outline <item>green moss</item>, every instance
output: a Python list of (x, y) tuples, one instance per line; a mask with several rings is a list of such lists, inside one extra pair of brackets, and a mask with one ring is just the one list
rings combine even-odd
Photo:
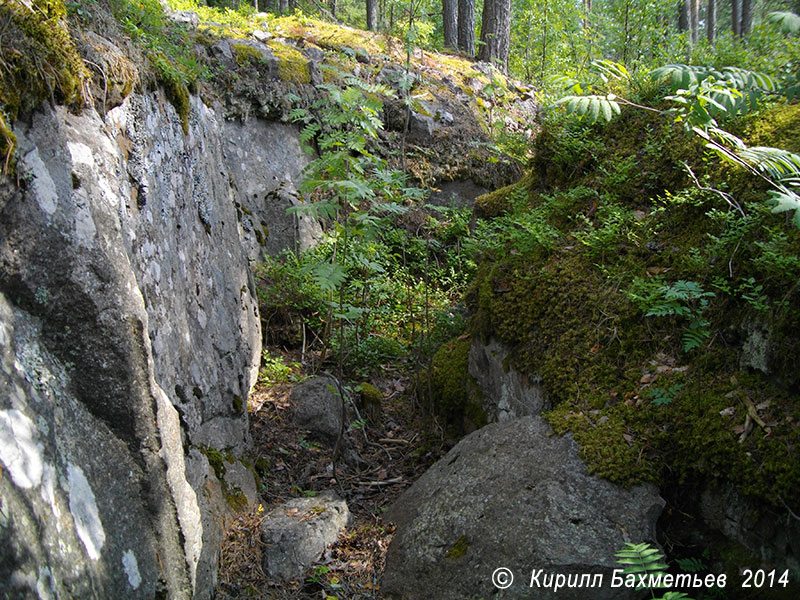
[(90, 76), (87, 68), (78, 53), (63, 19), (66, 13), (63, 0), (34, 0), (34, 11), (19, 2), (6, 3), (3, 10), (11, 16), (5, 26), (3, 41), (3, 53), (0, 59), (0, 150), (4, 170), (10, 168), (13, 161), (12, 154), (15, 147), (15, 139), (10, 132), (10, 126), (19, 114), (31, 111), (47, 98), (75, 107), (84, 102), (84, 83)]
[(232, 402), (232, 407), (235, 414), (240, 414), (243, 412), (244, 404), (243, 399), (238, 395), (234, 395)]
[(383, 395), (379, 389), (375, 386), (368, 382), (364, 382), (359, 385), (359, 387), (362, 398), (369, 402), (381, 402), (383, 399)]
[(441, 347), (434, 356), (431, 364), (430, 379), (432, 396), (431, 400), (434, 411), (445, 419), (449, 429), (456, 434), (462, 434), (481, 427), (487, 423), (487, 417), (482, 405), (482, 395), (476, 383), (468, 371), (468, 357), (472, 341), (467, 337), (452, 340)]
[(455, 559), (453, 560), (463, 557), (466, 553), (469, 547), (469, 544), (465, 536), (461, 536), (449, 550), (445, 554), (446, 558)]
[(748, 144), (752, 146), (772, 146), (788, 150), (795, 153), (800, 153), (800, 104), (780, 104), (767, 110), (749, 125), (745, 134)]
[(202, 446), (198, 448), (207, 458), (218, 479), (222, 481), (226, 472), (225, 463), (234, 463), (236, 459), (230, 452), (205, 446)]
[(266, 241), (260, 229), (258, 228), (254, 228), (254, 234), (259, 245), (264, 246), (266, 242)]
[(311, 77), (309, 67), (309, 61), (296, 49), (289, 45), (272, 40), (267, 43), (272, 50), (279, 62), (279, 76), (283, 81), (296, 83), (307, 84), (311, 82)]
[(265, 62), (263, 55), (255, 48), (246, 44), (239, 44), (233, 43), (231, 46), (237, 62), (241, 66), (249, 66), (251, 65)]
[(343, 26), (339, 26), (332, 23), (303, 16), (293, 15), (273, 20), (273, 26), (282, 30), (290, 37), (312, 42), (320, 47), (340, 52), (347, 50), (369, 54), (378, 54), (386, 51), (381, 38), (375, 34), (361, 30)]
[[(242, 511), (248, 507), (248, 501), (245, 495), (241, 489), (231, 486), (225, 481), (226, 463), (231, 464), (235, 463), (237, 460), (230, 452), (201, 445), (198, 449), (207, 457), (208, 461), (221, 485), (222, 494), (226, 502), (234, 512)], [(258, 485), (261, 479), (250, 461), (241, 460), (240, 462), (253, 473)]]
[(161, 72), (161, 81), (168, 98), (174, 107), (181, 121), (184, 134), (188, 135), (189, 127), (188, 117), (190, 110), (190, 94), (187, 85), (177, 73), (171, 70), (165, 70)]
[(476, 217), (481, 218), (494, 218), (508, 213), (512, 210), (512, 205), (509, 197), (509, 193), (518, 188), (520, 184), (512, 184), (507, 186), (480, 196), (474, 200), (474, 212)]
[(223, 482), (223, 494), (228, 505), (234, 512), (239, 512), (248, 508), (249, 503), (244, 493), (239, 488), (232, 488)]
[[(718, 196), (698, 191), (679, 166), (683, 157), (714, 186), (728, 184), (746, 199), (759, 200), (751, 179), (737, 179), (702, 156), (702, 148), (658, 116), (634, 116), (604, 127), (553, 126), (539, 139), (538, 156), (526, 181), (478, 199), (475, 212), (479, 217), (533, 210), (562, 235), (548, 254), (516, 245), (501, 253), (486, 252), (467, 297), (473, 335), (498, 338), (510, 349), (510, 366), (524, 374), (539, 375), (555, 407), (546, 417), (560, 435), (571, 431), (591, 472), (626, 485), (647, 481), (689, 486), (711, 481), (732, 482), (741, 493), (777, 508), (782, 498), (795, 511), (800, 493), (800, 398), (796, 397), (799, 343), (794, 333), (800, 325), (797, 289), (788, 283), (798, 278), (794, 258), (800, 250), (800, 233), (747, 204), (747, 219), (730, 215), (709, 219), (709, 208), (720, 205)], [(625, 294), (635, 280), (670, 283), (681, 279), (691, 280), (717, 293), (705, 314), (712, 334), (701, 350), (683, 352), (681, 338), (687, 319), (649, 316)], [(788, 148), (800, 127), (800, 109), (783, 107), (750, 125), (752, 139), (765, 146), (782, 139)], [(767, 368), (772, 375), (742, 371), (739, 360), (747, 324), (769, 321)], [(758, 407), (769, 430), (757, 426), (739, 442), (745, 420), (745, 398)], [(781, 306), (769, 314), (755, 307), (751, 292), (734, 290), (752, 276), (768, 306)], [(655, 388), (679, 390), (668, 404), (656, 405), (650, 395)], [(451, 347), (446, 364), (459, 364), (458, 350)], [(516, 202), (521, 189), (528, 195), (524, 202)], [(446, 378), (440, 386), (454, 386)]]

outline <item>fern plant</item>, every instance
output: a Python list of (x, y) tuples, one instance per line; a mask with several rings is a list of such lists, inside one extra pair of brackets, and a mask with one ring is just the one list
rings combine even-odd
[[(669, 64), (650, 71), (651, 78), (669, 85), (670, 93), (664, 97), (674, 105), (667, 112), (672, 114), (690, 130), (706, 141), (706, 147), (714, 151), (725, 160), (743, 168), (767, 182), (773, 189), (767, 193), (774, 213), (794, 211), (793, 222), (800, 229), (800, 156), (782, 149), (767, 147), (748, 147), (741, 139), (719, 127), (718, 119), (744, 113), (756, 107), (763, 97), (781, 95), (791, 99), (794, 87), (800, 96), (800, 72), (793, 85), (780, 86), (776, 80), (764, 73), (733, 67), (718, 68), (680, 64)], [(611, 92), (599, 93), (598, 85), (562, 78), (563, 89), (573, 92), (554, 102), (554, 106), (565, 105), (567, 112), (595, 124), (600, 118), (607, 122), (620, 113), (620, 104), (662, 113), (652, 107), (638, 105)], [(613, 80), (631, 81), (625, 66), (609, 61), (595, 61), (592, 67), (604, 84)], [(783, 16), (784, 21), (794, 23), (793, 19)], [(734, 203), (735, 207), (742, 212), (741, 206)]]
[[(624, 548), (615, 554), (617, 558), (617, 563), (624, 567), (622, 573), (624, 575), (656, 575), (660, 573), (665, 573), (668, 567), (663, 561), (664, 555), (656, 548), (647, 543), (626, 543)], [(684, 593), (669, 591), (664, 593), (660, 598), (656, 598), (655, 594), (651, 589), (651, 599), (656, 600), (693, 600)]]
[(708, 307), (709, 299), (715, 297), (714, 292), (705, 292), (698, 282), (681, 280), (669, 285), (661, 285), (657, 281), (647, 280), (635, 280), (631, 290), (625, 293), (639, 308), (645, 312), (645, 316), (674, 316), (688, 320), (688, 326), (682, 336), (683, 351), (688, 352), (701, 346), (704, 341), (710, 337), (710, 323), (703, 315)]

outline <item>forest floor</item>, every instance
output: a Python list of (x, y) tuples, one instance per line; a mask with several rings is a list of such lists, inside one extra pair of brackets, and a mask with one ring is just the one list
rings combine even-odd
[[(250, 427), (253, 438), (252, 459), (260, 473), (269, 470), (260, 485), (261, 504), (237, 517), (228, 526), (222, 549), (216, 597), (223, 599), (235, 598), (356, 600), (381, 598), (380, 578), (394, 527), (383, 520), (382, 515), (398, 496), (448, 449), (448, 441), (415, 401), (413, 376), (401, 367), (384, 369), (381, 376), (370, 380), (383, 394), (381, 423), (350, 429), (347, 435), (363, 463), (355, 467), (337, 459), (334, 467), (334, 449), (314, 441), (309, 432), (298, 427), (291, 418), (293, 408), (290, 398), (293, 383), (259, 383), (249, 398)], [(345, 499), (352, 515), (352, 523), (303, 579), (284, 583), (271, 578), (262, 569), (261, 523), (269, 512), (291, 498), (314, 495), (332, 489)], [(302, 380), (310, 373), (293, 373), (293, 379)]]

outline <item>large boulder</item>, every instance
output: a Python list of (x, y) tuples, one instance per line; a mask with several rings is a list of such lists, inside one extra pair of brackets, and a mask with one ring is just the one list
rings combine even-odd
[[(545, 574), (603, 574), (605, 586), (569, 590), (569, 599), (611, 599), (635, 597), (631, 589), (610, 589), (611, 571), (616, 566), (614, 555), (627, 542), (655, 541), (655, 524), (665, 504), (652, 484), (625, 489), (589, 474), (570, 436), (558, 437), (541, 417), (527, 417), (486, 426), (464, 438), (412, 486), (387, 513), (387, 519), (397, 524), (397, 531), (388, 552), (382, 590), (390, 597), (408, 600), (429, 599), (556, 597), (552, 589), (530, 589), (531, 573), (541, 568)], [(504, 590), (495, 589), (491, 575), (500, 567), (510, 569), (516, 581)]]

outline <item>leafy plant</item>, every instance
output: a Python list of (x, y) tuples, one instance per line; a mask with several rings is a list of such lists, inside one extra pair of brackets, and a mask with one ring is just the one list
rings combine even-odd
[(682, 384), (674, 384), (668, 388), (653, 388), (650, 390), (649, 397), (657, 407), (671, 403), (678, 394), (684, 387)]
[[(624, 548), (615, 554), (617, 558), (617, 563), (624, 567), (622, 571), (623, 575), (633, 575), (637, 576), (648, 575), (657, 575), (661, 573), (666, 573), (668, 566), (663, 562), (664, 556), (659, 550), (646, 543), (635, 544), (631, 543), (626, 543)], [(667, 592), (657, 599), (654, 593), (651, 589), (651, 596), (654, 600), (692, 600), (687, 595), (681, 592)]]
[(714, 292), (705, 292), (698, 282), (681, 280), (669, 285), (660, 285), (656, 282), (640, 280), (625, 294), (645, 312), (645, 316), (676, 316), (689, 321), (688, 327), (682, 335), (683, 351), (688, 352), (700, 346), (710, 336), (709, 323), (702, 315), (708, 307), (709, 298), (715, 297)]

